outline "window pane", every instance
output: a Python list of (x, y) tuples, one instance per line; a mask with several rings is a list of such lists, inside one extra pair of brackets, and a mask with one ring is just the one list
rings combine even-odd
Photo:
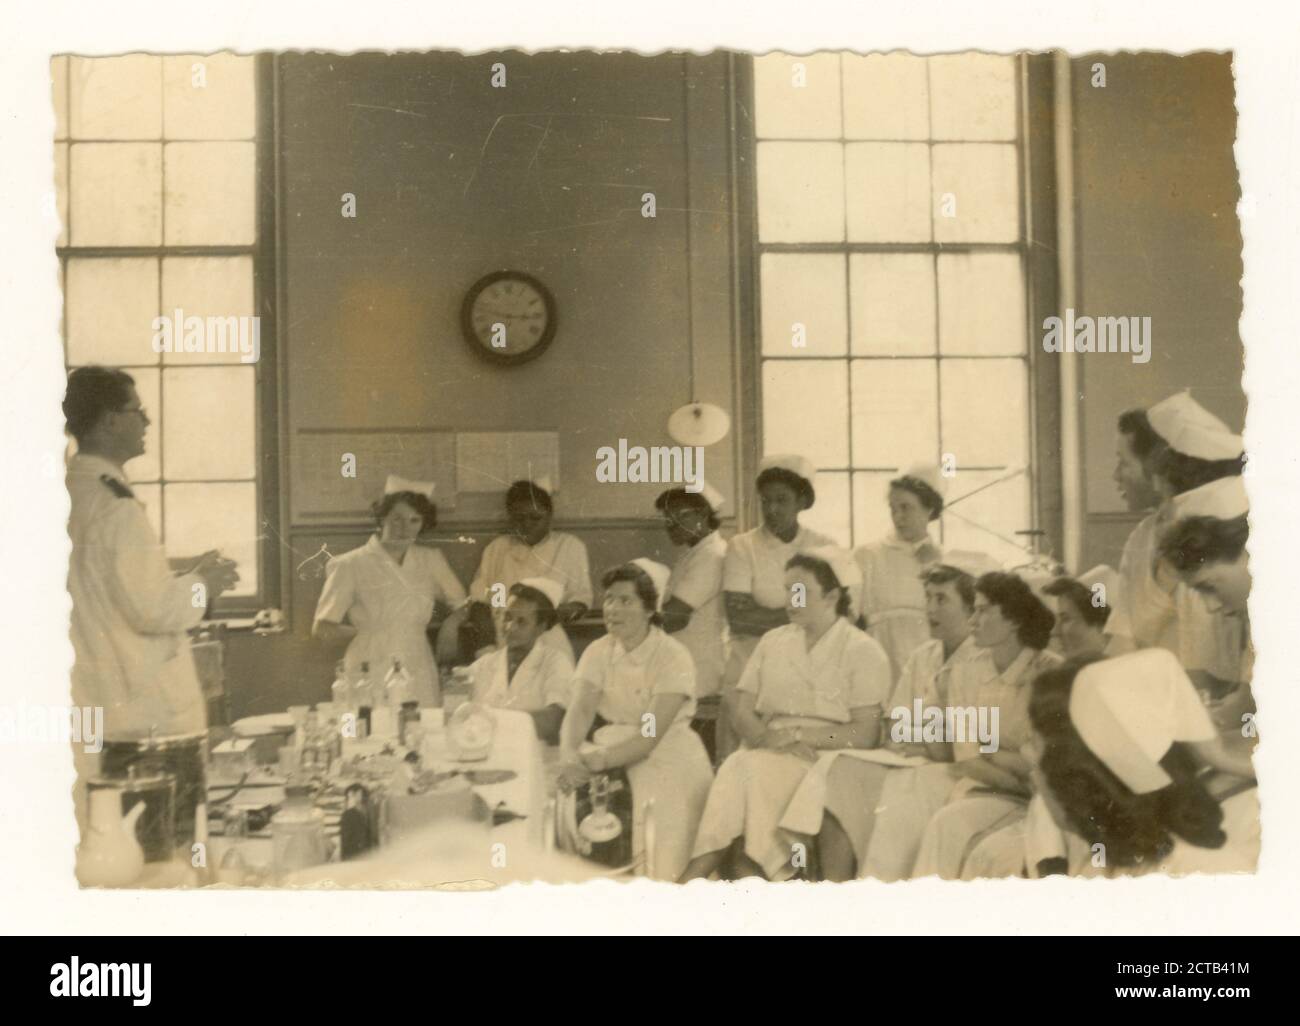
[(816, 467), (846, 467), (848, 463), (848, 427), (847, 366), (844, 360), (768, 360), (763, 362), (764, 427), (764, 451), (797, 453), (809, 458)]
[(816, 500), (813, 507), (802, 512), (799, 517), (801, 525), (827, 535), (838, 545), (845, 548), (852, 548), (849, 484), (849, 474), (844, 472), (819, 472), (815, 484)]
[(940, 349), (943, 354), (978, 355), (1018, 355), (1026, 353), (1025, 298), (1020, 256), (1016, 253), (980, 253), (976, 254), (941, 254), (938, 258), (940, 323), (939, 328)]
[(254, 369), (240, 366), (166, 370), (164, 377), (163, 418), (165, 434), (164, 475), (167, 480), (234, 479), (253, 478), (256, 472), (255, 435)]
[(252, 139), (255, 132), (254, 71), (256, 59), (228, 54), (164, 56), (164, 131), (167, 139)]
[(1016, 58), (975, 53), (929, 57), (933, 132), (932, 138), (946, 140), (1011, 140), (1016, 138)]
[(853, 462), (855, 467), (880, 467), (907, 466), (917, 462), (935, 463), (938, 458), (938, 405), (936, 361), (920, 359), (878, 359), (852, 361), (852, 392)]
[(853, 481), (854, 545), (859, 546), (872, 543), (892, 533), (893, 527), (888, 508), (889, 482), (900, 475), (901, 470), (883, 472), (854, 472)]
[(255, 145), (250, 142), (169, 143), (165, 148), (166, 240), (167, 245), (231, 245), (250, 244), (255, 241)]
[(160, 244), (161, 236), (161, 145), (147, 143), (82, 143), (71, 146), (71, 244), (78, 246), (148, 246)]
[(67, 87), (69, 58), (65, 56), (55, 56), (51, 60), (52, 98), (56, 122), (55, 139), (66, 139), (68, 134), (68, 110)]
[(958, 476), (967, 468), (1025, 465), (1028, 459), (1027, 375), (1025, 361), (1016, 359), (980, 360), (953, 359), (940, 361), (940, 383), (942, 430), (942, 452), (954, 454)]
[[(162, 355), (166, 364), (205, 364), (246, 362), (241, 359), (241, 328), (243, 342), (251, 351), (253, 344), (252, 316), (254, 308), (253, 285), (253, 261), (251, 256), (230, 257), (167, 257), (162, 262), (162, 310), (173, 326), (173, 351)], [(180, 352), (184, 338), (177, 338), (176, 326), (178, 309), (181, 326), (191, 315), (205, 319), (207, 348), (218, 350), (224, 346), (227, 352)], [(246, 319), (241, 326), (234, 318)], [(207, 318), (214, 318), (210, 326)]]
[(793, 143), (772, 142), (757, 144), (757, 184), (759, 235), (762, 242), (839, 242), (844, 240), (844, 171), (842, 145), (837, 143)]
[[(1028, 554), (1021, 546), (1029, 544), (1031, 538), (1018, 536), (1014, 532), (1031, 528), (1028, 477), (1022, 474), (996, 484), (990, 483), (1008, 475), (1006, 471), (959, 471), (949, 484), (948, 502), (941, 518), (944, 548), (985, 552), (1001, 565), (1013, 567), (1027, 562)], [(991, 486), (977, 492), (984, 485)]]
[(843, 57), (845, 137), (849, 139), (893, 140), (920, 140), (928, 138), (929, 119), (926, 59), (902, 53), (861, 55), (845, 53)]
[(167, 554), (172, 558), (196, 555), (213, 548), (219, 549), (225, 557), (235, 560), (241, 580), (232, 591), (222, 594), (232, 596), (255, 595), (258, 575), (257, 548), (256, 486), (250, 483), (191, 484), (166, 484), (165, 489), (165, 509), (164, 522)]
[[(845, 259), (842, 254), (764, 254), (761, 259), (762, 349), (764, 355), (782, 357), (844, 355), (847, 350), (846, 334)], [(795, 346), (795, 324), (803, 324), (805, 345), (801, 348)]]
[(852, 348), (854, 355), (933, 355), (935, 351), (935, 297), (934, 258), (928, 254), (871, 254), (851, 254), (850, 269)]
[(129, 55), (120, 57), (90, 58), (73, 57), (71, 65), (70, 100), (71, 132), (74, 139), (111, 140), (156, 140), (161, 138), (162, 110), (161, 67), (160, 58), (148, 55)]
[(115, 366), (152, 365), (160, 361), (152, 346), (152, 322), (158, 315), (158, 262), (156, 258), (72, 258), (68, 261), (66, 294), (67, 360), (72, 366), (96, 363)]
[(68, 143), (56, 143), (54, 149), (55, 178), (57, 211), (60, 223), (60, 229), (57, 239), (57, 246), (66, 246), (67, 236), (68, 196)]
[(161, 448), (160, 420), (161, 406), (159, 388), (160, 373), (157, 369), (143, 368), (131, 368), (128, 372), (134, 380), (137, 394), (150, 419), (145, 436), (145, 453), (127, 462), (124, 469), (131, 482), (153, 482), (159, 480)]
[(901, 143), (855, 143), (847, 145), (845, 173), (849, 240), (873, 242), (928, 242), (931, 236), (929, 147), (923, 144)]
[[(1015, 147), (1010, 145), (980, 144), (943, 144), (933, 146), (935, 214), (935, 238), (941, 242), (1015, 242), (1019, 237), (1019, 198)], [(950, 217), (945, 207), (949, 194), (956, 212)]]
[(840, 56), (835, 53), (798, 56), (776, 53), (754, 58), (755, 130), (758, 138), (838, 139), (841, 135)]

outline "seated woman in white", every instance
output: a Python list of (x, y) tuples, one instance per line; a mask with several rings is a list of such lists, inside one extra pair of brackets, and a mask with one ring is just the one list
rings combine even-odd
[(432, 485), (425, 493), (408, 490), (418, 483), (389, 478), (389, 491), (372, 509), (380, 530), (362, 546), (331, 560), (312, 626), (313, 637), (328, 642), (350, 640), (343, 660), (347, 672), (360, 673), (362, 663), (368, 663), (372, 681), (381, 681), (396, 658), (411, 677), (412, 695), (425, 707), (440, 705), (439, 677), (426, 631), (438, 605), (453, 611), (441, 628), (439, 639), (454, 638), (467, 594), (438, 548), (416, 543), (418, 536), (436, 525), (436, 509), (430, 500)]
[(1068, 873), (1085, 876), (1116, 876), (1149, 873), (1254, 872), (1260, 845), (1259, 805), (1252, 778), (1217, 776), (1210, 785), (1205, 767), (1222, 759), (1222, 741), (1191, 680), (1170, 652), (1154, 648), (1085, 665), (1067, 664), (1040, 677), (1028, 710), (1035, 735), (1035, 779), (1045, 804), (1066, 836)]
[[(652, 801), (655, 845), (650, 855), (654, 879), (674, 880), (686, 865), (713, 774), (703, 743), (690, 725), (696, 706), (693, 662), (686, 648), (661, 630), (658, 609), (670, 572), (666, 566), (640, 558), (604, 574), (602, 610), (608, 634), (589, 644), (575, 671), (573, 697), (560, 731), (562, 776), (571, 781), (620, 767), (625, 769), (633, 795), (633, 858), (645, 856), (644, 812)], [(583, 747), (597, 715), (616, 729), (606, 741)]]
[(694, 855), (682, 881), (710, 876), (715, 871), (785, 880), (806, 866), (810, 837), (784, 832), (779, 825), (784, 811), (822, 751), (877, 747), (881, 737), (881, 709), (890, 687), (888, 658), (878, 644), (850, 623), (851, 589), (856, 583), (856, 567), (847, 551), (823, 548), (790, 558), (784, 579), (791, 623), (768, 632), (759, 642), (738, 685), (734, 721), (746, 747), (732, 754), (719, 769), (696, 840)]
[(953, 708), (973, 710), (991, 729), (991, 742), (958, 739), (943, 745), (952, 752), (953, 774), (959, 778), (948, 803), (931, 818), (925, 829), (912, 875), (916, 877), (937, 874), (946, 879), (958, 879), (966, 853), (980, 837), (1024, 817), (1032, 793), (1031, 766), (1020, 750), (1030, 738), (1028, 706), (1034, 680), (1044, 671), (1061, 663), (1057, 656), (1047, 651), (1055, 618), (1023, 579), (1011, 573), (993, 572), (978, 578), (971, 633), (981, 656), (954, 668), (948, 697)]
[(539, 739), (548, 744), (557, 744), (560, 726), (570, 701), (574, 664), (564, 652), (553, 646), (538, 644), (539, 638), (556, 623), (556, 606), (562, 594), (561, 585), (547, 578), (527, 578), (511, 587), (503, 619), (504, 645), (479, 659), (470, 667), (472, 699), (489, 706), (526, 711), (532, 715)]

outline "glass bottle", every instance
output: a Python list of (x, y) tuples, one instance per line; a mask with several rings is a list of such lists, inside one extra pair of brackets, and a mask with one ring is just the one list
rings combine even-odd
[(354, 688), (354, 699), (357, 704), (357, 735), (361, 738), (369, 737), (371, 732), (371, 716), (375, 701), (374, 689), (370, 679), (370, 667), (368, 661), (363, 661), (360, 665), (360, 674)]

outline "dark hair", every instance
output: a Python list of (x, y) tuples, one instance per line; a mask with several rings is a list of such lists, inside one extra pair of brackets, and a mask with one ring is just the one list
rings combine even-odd
[(1159, 555), (1170, 562), (1178, 572), (1183, 573), (1196, 570), (1207, 564), (1234, 562), (1242, 555), (1249, 535), (1248, 516), (1242, 516), (1228, 520), (1200, 516), (1185, 518), (1177, 521), (1164, 532), (1159, 543)]
[(536, 608), (539, 622), (546, 631), (555, 626), (558, 621), (558, 612), (548, 596), (539, 590), (517, 582), (508, 590), (508, 595), (530, 602)]
[(1089, 626), (1100, 629), (1106, 624), (1111, 611), (1108, 600), (1099, 607), (1092, 602), (1093, 592), (1089, 586), (1074, 578), (1062, 576), (1050, 581), (1043, 589), (1045, 594), (1062, 598), (1071, 603), (1079, 614)]
[(1076, 675), (1095, 658), (1071, 661), (1042, 672), (1031, 687), (1029, 719), (1044, 744), (1039, 766), (1054, 796), (1066, 814), (1070, 828), (1089, 843), (1102, 842), (1108, 864), (1127, 867), (1160, 861), (1173, 849), (1173, 834), (1199, 847), (1217, 848), (1225, 844), (1221, 808), (1199, 780), (1196, 762), (1182, 744), (1175, 744), (1159, 763), (1173, 781), (1158, 791), (1136, 796), (1085, 744), (1069, 715), (1069, 702)]
[(975, 580), (970, 574), (949, 565), (940, 563), (929, 566), (919, 575), (924, 585), (939, 586), (950, 583), (954, 585), (961, 600), (967, 608), (973, 608), (975, 597)]
[(786, 569), (802, 568), (811, 571), (824, 591), (839, 590), (840, 594), (836, 604), (835, 612), (837, 616), (846, 617), (850, 614), (852, 601), (849, 588), (840, 582), (832, 567), (825, 561), (806, 553), (800, 553), (790, 558), (786, 565)]
[(505, 496), (505, 504), (508, 510), (511, 505), (526, 504), (543, 510), (547, 513), (553, 512), (553, 506), (550, 494), (532, 481), (520, 480), (512, 483), (507, 490)]
[(121, 410), (130, 399), (130, 391), (134, 386), (134, 379), (124, 371), (96, 365), (78, 367), (69, 374), (65, 396), (62, 405), (68, 433), (80, 442), (97, 427), (104, 414)]
[(409, 506), (422, 517), (421, 533), (431, 530), (436, 527), (437, 519), (436, 507), (425, 494), (408, 491), (400, 491), (386, 494), (371, 505), (371, 512), (377, 522), (382, 522), (397, 504), (403, 503)]
[(629, 582), (633, 584), (636, 593), (642, 604), (651, 614), (650, 623), (655, 626), (662, 626), (663, 620), (657, 608), (659, 597), (654, 581), (642, 568), (633, 563), (625, 563), (606, 571), (602, 578), (602, 588), (607, 590), (615, 584), (621, 582)]
[(756, 481), (756, 489), (761, 492), (764, 487), (770, 484), (779, 484), (790, 488), (803, 503), (803, 509), (811, 508), (815, 503), (815, 491), (811, 483), (800, 475), (782, 467), (769, 467), (759, 474)]
[(1151, 427), (1146, 411), (1142, 409), (1132, 409), (1122, 413), (1118, 419), (1118, 429), (1121, 434), (1128, 436), (1133, 453), (1146, 465), (1148, 459), (1166, 447), (1166, 443)]
[(682, 488), (674, 488), (663, 491), (655, 500), (655, 507), (661, 514), (670, 515), (672, 508), (693, 508), (707, 516), (707, 524), (711, 530), (717, 530), (721, 524), (718, 516), (702, 493), (694, 493)]
[(1170, 486), (1175, 496), (1222, 478), (1241, 475), (1245, 460), (1245, 454), (1222, 460), (1207, 460), (1187, 455), (1167, 447), (1154, 458), (1152, 473), (1160, 475)]
[(1001, 614), (1016, 625), (1018, 638), (1024, 646), (1042, 651), (1049, 642), (1055, 619), (1053, 615), (1021, 578), (1012, 573), (1000, 572), (990, 572), (981, 576), (975, 584), (975, 590), (1000, 609)]
[(899, 489), (913, 494), (923, 506), (930, 510), (930, 521), (937, 519), (941, 514), (944, 507), (944, 501), (941, 495), (922, 479), (909, 475), (904, 475), (890, 481), (890, 489)]

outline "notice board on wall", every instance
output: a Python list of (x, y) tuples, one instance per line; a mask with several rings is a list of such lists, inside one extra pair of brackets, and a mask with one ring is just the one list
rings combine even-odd
[(456, 435), (456, 488), (462, 494), (504, 492), (515, 480), (533, 480), (552, 493), (559, 490), (559, 437), (557, 432), (535, 431), (531, 432), (461, 432)]
[(434, 500), (440, 510), (454, 508), (457, 490), (456, 433), (443, 430), (301, 429), (292, 438), (290, 460), (290, 513), (294, 521), (349, 520), (368, 517), (371, 504), (382, 496), (387, 477), (391, 474), (410, 479), (435, 482)]

